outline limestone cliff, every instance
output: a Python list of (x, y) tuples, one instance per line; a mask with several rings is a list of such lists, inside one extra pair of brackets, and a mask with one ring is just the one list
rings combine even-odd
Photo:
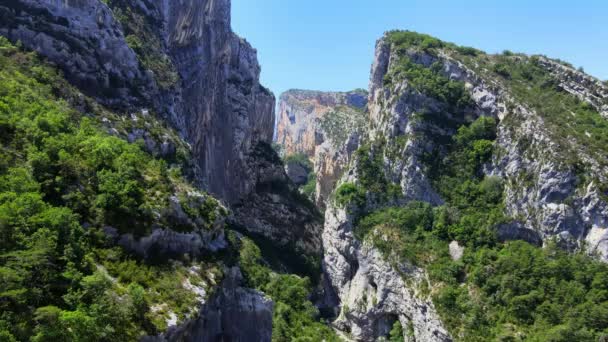
[[(373, 340), (387, 335), (386, 327), (396, 320), (411, 327), (410, 339), (429, 341), (446, 341), (452, 338), (429, 296), (418, 290), (427, 278), (425, 271), (374, 247), (373, 239), (358, 240), (354, 230), (362, 216), (379, 208), (420, 201), (439, 206), (445, 204), (445, 189), (437, 188), (438, 161), (447, 155), (447, 147), (460, 128), (482, 117), (494, 118), (498, 125), (491, 161), (483, 166), (482, 177), (494, 177), (504, 183), (504, 222), (492, 228), (499, 240), (523, 239), (533, 244), (547, 244), (554, 241), (567, 250), (583, 250), (605, 261), (608, 254), (608, 216), (606, 196), (605, 144), (592, 141), (601, 137), (599, 127), (605, 127), (606, 87), (599, 81), (562, 63), (544, 57), (509, 54), (491, 56), (470, 48), (459, 48), (426, 38), (404, 33), (402, 42), (389, 33), (377, 42), (375, 59), (371, 71), (369, 99), (370, 130), (364, 141), (368, 147), (358, 150), (341, 179), (337, 192), (349, 199), (349, 206), (334, 200), (328, 202), (323, 236), (324, 250), (324, 270), (331, 288), (325, 292), (337, 296), (326, 303), (338, 304), (339, 313), (334, 324), (358, 340)], [(548, 106), (550, 101), (560, 101), (568, 110)], [(456, 259), (462, 256), (462, 249), (453, 241), (451, 250), (458, 249)], [(378, 235), (380, 241), (392, 241), (385, 235)], [(439, 89), (443, 85), (451, 89), (446, 93)], [(369, 169), (382, 175), (371, 175)]]
[(345, 107), (357, 110), (365, 110), (367, 102), (367, 94), (363, 89), (350, 92), (327, 92), (303, 90), (290, 90), (280, 95), (278, 104), (279, 110), (278, 117), (276, 142), (282, 146), (286, 155), (303, 153), (313, 160), (317, 146), (328, 138), (323, 136), (324, 131), (320, 123), (325, 115)]
[[(96, 117), (109, 132), (133, 143), (143, 140), (146, 150), (170, 163), (179, 164), (194, 183), (223, 202), (228, 210), (230, 218), (218, 220), (206, 232), (182, 233), (154, 224), (148, 236), (119, 235), (111, 226), (104, 230), (110, 241), (147, 258), (164, 260), (186, 254), (194, 258), (226, 248), (224, 229), (227, 224), (246, 233), (263, 237), (279, 248), (288, 249), (317, 270), (320, 262), (322, 218), (315, 208), (299, 195), (285, 173), (282, 163), (270, 146), (273, 134), (275, 99), (273, 94), (259, 83), (260, 69), (255, 48), (231, 31), (230, 0), (187, 0), (183, 1), (141, 0), (11, 0), (0, 2), (0, 34), (41, 56), (62, 70), (67, 80), (96, 103), (84, 101), (83, 96), (69, 100), (86, 115), (95, 116), (104, 111), (99, 104), (124, 116), (117, 118)], [(270, 340), (272, 304), (255, 291), (233, 286), (213, 299), (202, 313), (210, 320), (202, 323), (205, 331), (210, 323), (226, 336), (237, 337), (234, 332), (249, 323), (249, 330), (242, 330), (239, 335), (259, 328), (259, 341)], [(203, 207), (208, 196), (190, 188), (186, 204), (179, 198), (171, 198), (170, 209), (157, 215), (179, 226), (198, 229), (200, 225), (189, 206)], [(250, 325), (255, 316), (249, 316), (250, 305), (257, 305), (266, 320), (265, 326)], [(189, 331), (204, 340), (218, 338)], [(178, 162), (177, 148), (184, 150)], [(234, 311), (222, 312), (223, 306), (229, 307)], [(251, 320), (235, 320), (240, 316)], [(149, 124), (161, 120), (161, 125)], [(191, 162), (182, 160), (191, 157)]]
[(326, 92), (303, 90), (290, 90), (280, 95), (278, 107), (279, 108), (276, 137), (276, 141), (284, 150), (285, 155), (291, 155), (301, 153), (305, 155), (313, 161), (316, 180), (315, 203), (321, 208), (325, 208), (325, 202), (349, 161), (350, 156), (357, 146), (360, 138), (367, 126), (367, 92), (363, 90), (357, 90), (349, 92)]
[(190, 144), (199, 170), (198, 181), (211, 192), (229, 203), (235, 202), (253, 190), (252, 175), (244, 173), (246, 155), (258, 141), (271, 142), (273, 126), (274, 96), (258, 82), (260, 67), (257, 61), (256, 52), (246, 41), (232, 33), (230, 25), (230, 0), (194, 0), (178, 2), (155, 1), (108, 1), (109, 6), (98, 0), (60, 1), (12, 0), (0, 4), (0, 33), (13, 41), (20, 41), (24, 47), (36, 51), (63, 69), (67, 77), (86, 94), (111, 107), (127, 111), (149, 108), (171, 123)]
[[(274, 117), (274, 95), (259, 83), (260, 68), (254, 47), (231, 31), (230, 0), (146, 1), (106, 1), (94, 0), (66, 1), (13, 0), (0, 4), (0, 33), (45, 57), (63, 70), (70, 81), (85, 93), (105, 105), (127, 113), (152, 112), (178, 131), (190, 146), (193, 170), (184, 170), (204, 189), (236, 209), (236, 218), (242, 218), (238, 225), (271, 238), (277, 237), (276, 231), (288, 227), (297, 233), (292, 236), (313, 236), (320, 231), (319, 219), (303, 226), (291, 215), (273, 215), (272, 223), (265, 222), (263, 230), (258, 222), (239, 213), (252, 204), (251, 199), (260, 188), (258, 181), (265, 176), (259, 173), (253, 151), (260, 145), (269, 144), (272, 140)], [(150, 138), (149, 127), (129, 133), (129, 139), (146, 138), (146, 144), (155, 146), (165, 144)], [(294, 237), (289, 243), (315, 246), (311, 251), (318, 255), (320, 246), (312, 240), (297, 242)], [(278, 164), (278, 182), (289, 182)], [(267, 204), (272, 207), (272, 202), (255, 202), (258, 207)], [(272, 213), (273, 208), (266, 208), (261, 212)], [(292, 207), (301, 205), (292, 201)], [(308, 217), (317, 215), (311, 212)]]

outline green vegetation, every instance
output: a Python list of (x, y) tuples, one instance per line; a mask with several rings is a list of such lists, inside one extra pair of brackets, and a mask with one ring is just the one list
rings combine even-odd
[(510, 75), (509, 79), (505, 80), (508, 86), (519, 101), (527, 104), (541, 116), (549, 127), (554, 141), (558, 142), (560, 151), (573, 164), (579, 161), (578, 155), (581, 150), (589, 151), (592, 157), (598, 160), (604, 165), (608, 165), (608, 122), (590, 105), (581, 101), (559, 88), (557, 80), (544, 68), (540, 66), (538, 57), (525, 58), (496, 56), (497, 64), (501, 65)]
[[(592, 158), (598, 161), (603, 166), (608, 166), (608, 122), (590, 105), (581, 101), (561, 88), (558, 81), (541, 63), (542, 56), (533, 56), (529, 57), (521, 54), (516, 54), (508, 50), (498, 55), (487, 55), (482, 53), (475, 55), (463, 53), (459, 48), (447, 44), (445, 49), (449, 52), (459, 54), (454, 56), (480, 75), (493, 78), (501, 82), (512, 94), (519, 103), (523, 103), (543, 118), (553, 141), (557, 142), (561, 158), (569, 165), (574, 166), (581, 163), (580, 152), (587, 151)], [(553, 60), (563, 65), (573, 67), (569, 63), (559, 60)]]
[(389, 334), (388, 342), (403, 342), (403, 329), (401, 324), (399, 320), (396, 320)]
[(483, 54), (484, 54), (484, 52), (480, 50), (470, 47), (459, 46), (454, 49), (459, 53), (459, 54), (467, 56), (477, 56)]
[(364, 110), (352, 107), (343, 106), (335, 108), (335, 110), (327, 113), (320, 118), (319, 126), (329, 140), (336, 146), (341, 146), (348, 141), (347, 140), (350, 135), (356, 132), (362, 132), (367, 125), (368, 118)]
[(313, 167), (312, 163), (308, 157), (308, 156), (303, 153), (293, 153), (295, 154), (288, 155), (284, 158), (284, 162), (285, 164), (292, 163), (299, 164), (308, 169), (311, 170)]
[(179, 80), (179, 76), (170, 58), (163, 51), (163, 43), (155, 29), (160, 29), (161, 23), (155, 22), (144, 13), (140, 13), (136, 8), (127, 5), (124, 1), (118, 0), (104, 0), (112, 10), (115, 18), (120, 22), (123, 28), (126, 42), (134, 51), (137, 55), (143, 67), (153, 72), (156, 81), (160, 88), (164, 89), (168, 89), (174, 86)]
[[(435, 305), (453, 337), (465, 341), (592, 341), (608, 334), (608, 266), (582, 254), (570, 255), (553, 246), (541, 249), (520, 241), (501, 244), (496, 241), (493, 228), (497, 223), (506, 222), (502, 205), (502, 183), (499, 178), (482, 176), (481, 166), (491, 159), (497, 124), (493, 119), (482, 117), (468, 126), (462, 126), (447, 147), (448, 152), (444, 159), (430, 166), (433, 184), (447, 202), (444, 206), (433, 208), (427, 203), (411, 202), (404, 207), (386, 208), (367, 214), (358, 220), (355, 234), (359, 239), (371, 241), (391, 262), (409, 262), (425, 268), (429, 275), (432, 286), (430, 291), (421, 291), (421, 295), (431, 295)], [(453, 262), (448, 251), (448, 242), (456, 240), (466, 247), (463, 259)]]
[(465, 88), (463, 82), (455, 81), (449, 79), (441, 74), (442, 65), (440, 61), (435, 62), (428, 68), (420, 64), (414, 63), (408, 56), (402, 55), (394, 67), (392, 67), (386, 75), (384, 80), (385, 84), (393, 84), (397, 82), (405, 80), (416, 90), (421, 93), (438, 100), (447, 105), (449, 111), (457, 112), (462, 110), (471, 105), (471, 99), (469, 93)]
[(336, 189), (335, 194), (335, 199), (337, 204), (343, 207), (351, 203), (355, 203), (357, 205), (363, 205), (365, 202), (365, 192), (363, 187), (357, 185), (352, 183), (343, 183)]
[(235, 244), (240, 246), (239, 262), (248, 285), (263, 292), (275, 302), (273, 321), (273, 331), (272, 342), (306, 341), (340, 341), (333, 330), (316, 319), (319, 315), (318, 311), (308, 299), (310, 293), (312, 289), (308, 278), (302, 278), (295, 275), (274, 273), (268, 267), (264, 266), (260, 249), (249, 239), (245, 238)]
[(401, 193), (401, 187), (386, 179), (383, 167), (383, 157), (386, 146), (386, 142), (383, 140), (373, 143), (364, 144), (354, 153), (355, 167), (357, 171), (358, 180), (356, 184), (350, 183), (344, 183), (339, 186), (334, 193), (335, 199), (337, 204), (343, 207), (351, 203), (361, 208), (365, 203), (368, 195), (372, 196), (373, 200), (388, 201), (393, 199)]
[(312, 201), (314, 201), (316, 190), (317, 175), (313, 172), (309, 172), (307, 183), (302, 186), (301, 186), (300, 190), (302, 193), (304, 195)]
[(436, 38), (429, 35), (419, 33), (410, 31), (390, 31), (388, 34), (388, 40), (394, 47), (399, 53), (405, 52), (409, 48), (416, 47), (431, 53), (435, 49), (441, 48), (445, 46), (444, 42)]
[[(152, 158), (139, 146), (109, 135), (92, 120), (82, 115), (61, 98), (79, 98), (79, 94), (68, 85), (54, 69), (46, 66), (32, 53), (24, 53), (0, 37), (0, 214), (0, 335), (2, 340), (65, 341), (132, 341), (146, 334), (155, 334), (166, 327), (166, 320), (172, 312), (181, 320), (189, 315), (195, 296), (182, 284), (186, 277), (194, 284), (213, 271), (209, 265), (197, 264), (201, 274), (191, 274), (192, 262), (147, 266), (113, 248), (101, 229), (112, 225), (121, 233), (148, 234), (153, 223), (171, 228), (162, 214), (169, 205), (169, 197), (175, 194), (189, 200), (193, 189), (179, 174), (179, 170), (168, 167), (165, 161)], [(210, 220), (221, 211), (217, 202), (206, 199), (197, 215), (201, 215), (201, 220)]]

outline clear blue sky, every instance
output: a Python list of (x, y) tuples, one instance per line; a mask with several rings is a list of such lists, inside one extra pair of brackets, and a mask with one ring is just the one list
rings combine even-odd
[(291, 88), (326, 90), (348, 90), (356, 88), (367, 88), (375, 42), (387, 29), (406, 29), (430, 34), (444, 40), (478, 48), (493, 53), (507, 49), (518, 52), (543, 54), (565, 60), (601, 79), (608, 79), (608, 0), (374, 0), (232, 0), (233, 29), (248, 40), (257, 50), (262, 69), (262, 82), (276, 94)]

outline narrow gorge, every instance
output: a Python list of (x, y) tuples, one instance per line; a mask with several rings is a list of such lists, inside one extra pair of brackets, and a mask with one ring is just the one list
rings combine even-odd
[(231, 30), (231, 0), (4, 0), (0, 6), (0, 341), (580, 341), (608, 340), (608, 85), (560, 60), (509, 52), (491, 54), (410, 31), (388, 31), (376, 42), (368, 89), (337, 92), (293, 89), (276, 96), (260, 83), (261, 68), (254, 48)]

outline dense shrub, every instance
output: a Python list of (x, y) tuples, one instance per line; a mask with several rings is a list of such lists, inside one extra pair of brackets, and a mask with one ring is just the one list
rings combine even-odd
[(360, 204), (358, 205), (365, 203), (365, 192), (362, 187), (356, 185), (352, 183), (344, 183), (338, 187), (335, 192), (335, 197), (337, 204), (341, 206), (345, 206), (351, 203)]
[(410, 31), (392, 31), (388, 33), (388, 38), (389, 42), (395, 45), (399, 49), (405, 49), (411, 47), (418, 47), (426, 51), (430, 51), (434, 49), (443, 47), (445, 44), (440, 40), (429, 35), (419, 33)]
[(440, 62), (436, 62), (429, 68), (413, 62), (407, 57), (403, 56), (385, 77), (385, 82), (391, 82), (405, 80), (418, 91), (443, 103), (452, 111), (459, 111), (471, 105), (471, 99), (469, 93), (465, 88), (463, 82), (453, 81), (441, 74), (442, 66)]
[(295, 153), (290, 155), (289, 155), (284, 158), (284, 162), (285, 164), (294, 163), (299, 164), (306, 168), (310, 170), (312, 170), (313, 166), (312, 163), (308, 157), (308, 156), (302, 153)]
[(503, 64), (499, 63), (493, 65), (493, 71), (497, 74), (503, 77), (508, 78), (511, 76), (510, 72), (507, 66)]
[(461, 54), (466, 56), (470, 56), (474, 57), (483, 54), (483, 51), (470, 47), (463, 46), (459, 46), (455, 48), (456, 51)]

